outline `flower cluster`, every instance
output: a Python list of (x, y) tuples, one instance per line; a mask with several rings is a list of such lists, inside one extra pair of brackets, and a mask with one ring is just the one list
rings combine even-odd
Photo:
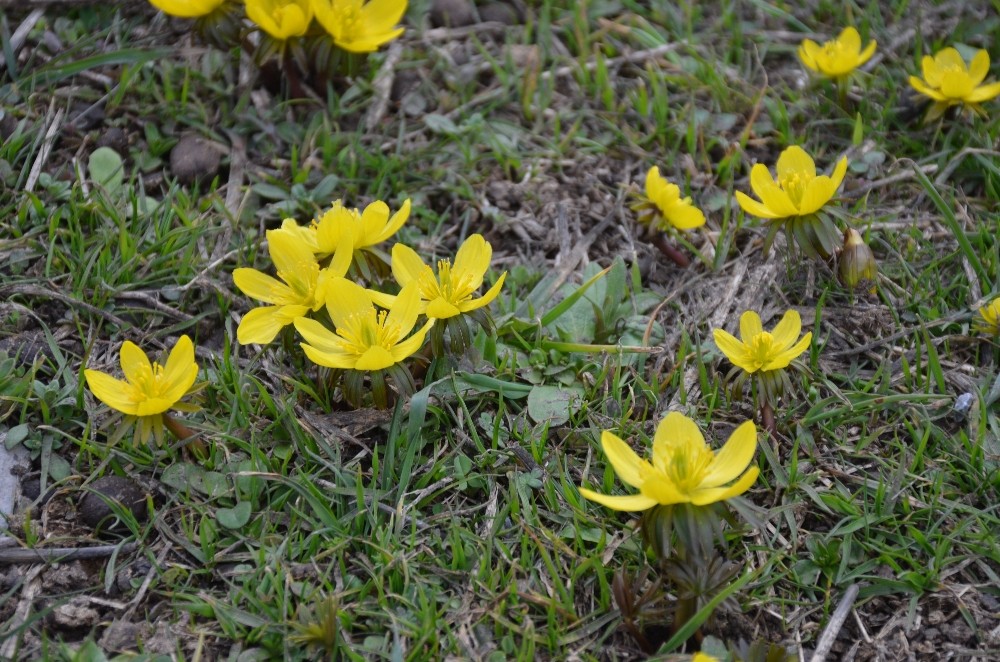
[[(491, 262), (492, 248), (480, 234), (469, 236), (459, 249), (453, 266), (448, 259), (439, 260), (437, 274), (410, 247), (397, 242), (388, 257), (378, 246), (393, 237), (408, 219), (411, 208), (409, 199), (393, 214), (385, 202), (375, 201), (362, 210), (347, 207), (339, 200), (305, 227), (287, 218), (279, 229), (267, 231), (268, 249), (278, 278), (249, 267), (233, 270), (234, 284), (245, 294), (268, 305), (249, 310), (238, 326), (237, 337), (241, 344), (268, 344), (287, 326), (293, 325), (304, 341), (301, 348), (312, 362), (344, 373), (344, 396), (356, 406), (364, 402), (365, 378), (376, 405), (387, 406), (389, 399), (384, 377), (391, 377), (399, 393), (412, 392), (412, 378), (402, 365), (422, 348), (428, 333), (434, 331), (431, 344), (434, 355), (442, 355), (446, 336), (453, 351), (462, 351), (471, 341), (470, 320), (488, 327), (488, 317), (480, 310), (499, 295), (506, 273), (481, 297), (476, 296)], [(361, 285), (380, 285), (381, 261), (386, 260), (400, 290), (395, 294)], [(421, 315), (426, 321), (418, 326)]]

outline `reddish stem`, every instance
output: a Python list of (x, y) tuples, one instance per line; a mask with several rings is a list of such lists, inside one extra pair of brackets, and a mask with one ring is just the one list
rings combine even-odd
[(207, 458), (208, 454), (207, 447), (195, 432), (175, 418), (165, 412), (161, 415), (165, 426), (178, 441), (187, 441), (185, 448), (189, 448), (195, 456), (201, 459)]
[(765, 400), (761, 408), (762, 424), (769, 433), (772, 439), (776, 438), (777, 430), (773, 410), (769, 402)]
[(652, 243), (668, 258), (680, 267), (684, 268), (690, 266), (690, 261), (687, 256), (682, 253), (675, 247), (667, 241), (665, 236), (661, 233), (657, 232), (653, 232), (651, 238)]

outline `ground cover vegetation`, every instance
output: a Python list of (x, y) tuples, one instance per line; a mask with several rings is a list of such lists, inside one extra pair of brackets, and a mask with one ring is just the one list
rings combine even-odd
[(1000, 173), (996, 3), (524, 2), (281, 0), (156, 0), (128, 3), (0, 3), (0, 634), (0, 657), (24, 659), (367, 659), (988, 660), (1000, 656)]

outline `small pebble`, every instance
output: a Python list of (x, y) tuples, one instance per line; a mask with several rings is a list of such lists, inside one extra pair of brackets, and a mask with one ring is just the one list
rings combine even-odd
[(188, 185), (198, 182), (205, 182), (209, 181), (218, 174), (221, 160), (221, 153), (215, 147), (206, 140), (198, 136), (192, 135), (185, 135), (173, 148), (170, 155), (170, 163), (173, 174), (181, 184)]
[(472, 3), (468, 0), (433, 0), (430, 12), (430, 20), (432, 25), (436, 27), (459, 27), (471, 25), (477, 21), (475, 9)]
[(109, 475), (97, 479), (88, 485), (89, 490), (80, 501), (79, 510), (80, 517), (89, 526), (96, 529), (104, 519), (113, 517), (114, 513), (106, 502), (107, 498), (113, 499), (129, 509), (135, 518), (140, 521), (144, 520), (147, 513), (145, 491), (132, 480), (119, 476)]

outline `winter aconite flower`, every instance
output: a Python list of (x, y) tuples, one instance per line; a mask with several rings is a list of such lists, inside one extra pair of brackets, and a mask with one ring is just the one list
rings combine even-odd
[(825, 42), (822, 46), (809, 39), (804, 39), (798, 50), (798, 55), (805, 66), (811, 70), (824, 76), (832, 78), (840, 78), (848, 75), (871, 58), (876, 48), (876, 41), (871, 41), (862, 51), (861, 46), (861, 38), (857, 30), (853, 27), (845, 27), (836, 39)]
[(752, 421), (745, 422), (734, 431), (722, 449), (717, 452), (711, 451), (694, 421), (677, 412), (669, 412), (659, 425), (654, 436), (651, 463), (642, 459), (621, 439), (609, 431), (604, 431), (601, 440), (602, 447), (617, 476), (626, 484), (639, 490), (638, 494), (626, 496), (609, 496), (581, 487), (579, 492), (588, 499), (618, 511), (643, 511), (658, 505), (689, 503), (700, 507), (740, 495), (751, 487), (760, 472), (756, 466), (750, 466), (757, 444), (756, 427)]
[(420, 308), (420, 294), (416, 282), (403, 287), (388, 310), (379, 310), (374, 304), (367, 290), (350, 281), (344, 280), (338, 284), (336, 295), (327, 300), (327, 311), (336, 329), (332, 331), (318, 321), (305, 318), (297, 318), (294, 325), (305, 341), (302, 346), (308, 358), (318, 365), (345, 371), (343, 388), (346, 398), (357, 407), (362, 403), (364, 378), (369, 376), (371, 390), (376, 406), (385, 407), (388, 403), (385, 381), (386, 374), (392, 377), (400, 391), (412, 393), (413, 387), (412, 377), (400, 363), (420, 349), (435, 320), (430, 320), (414, 332)]
[(645, 194), (632, 208), (639, 212), (639, 220), (661, 230), (672, 228), (683, 230), (699, 227), (705, 223), (704, 213), (693, 204), (691, 197), (683, 197), (679, 187), (661, 176), (657, 166), (653, 166), (647, 173), (645, 181)]
[(367, 267), (364, 253), (372, 253), (388, 264), (388, 256), (384, 255), (375, 247), (393, 236), (408, 220), (412, 203), (407, 198), (398, 211), (390, 215), (389, 206), (381, 200), (370, 203), (362, 212), (355, 208), (345, 207), (340, 200), (334, 201), (329, 209), (307, 226), (298, 226), (293, 219), (285, 219), (281, 229), (297, 234), (321, 258), (334, 254), (343, 241), (349, 241), (353, 244), (354, 258), (363, 270)]
[(298, 234), (283, 230), (268, 230), (267, 235), (270, 256), (276, 268), (278, 279), (251, 268), (238, 268), (233, 271), (233, 282), (245, 295), (273, 305), (256, 308), (244, 315), (236, 332), (240, 344), (269, 344), (282, 328), (312, 311), (317, 311), (326, 303), (328, 287), (347, 272), (350, 265), (352, 249), (349, 241), (343, 243), (327, 268), (321, 268), (314, 255), (312, 248)]
[(932, 121), (938, 118), (951, 106), (960, 105), (967, 107), (980, 115), (986, 116), (980, 104), (1000, 95), (1000, 82), (982, 85), (989, 71), (990, 59), (987, 50), (979, 50), (973, 57), (968, 66), (955, 48), (949, 47), (940, 51), (932, 57), (928, 54), (922, 58), (922, 67), (923, 79), (913, 76), (909, 76), (909, 83), (917, 92), (930, 98), (933, 102), (924, 121)]
[(192, 406), (179, 403), (181, 399), (191, 391), (198, 374), (198, 367), (194, 358), (194, 347), (190, 338), (184, 334), (170, 352), (165, 365), (150, 361), (144, 352), (132, 342), (125, 340), (120, 351), (120, 362), (125, 381), (120, 380), (98, 370), (86, 369), (84, 373), (88, 386), (95, 397), (109, 407), (126, 415), (126, 422), (137, 422), (136, 441), (147, 441), (152, 434), (160, 443), (167, 411), (174, 408), (191, 410)]
[(727, 382), (733, 380), (734, 391), (738, 394), (742, 392), (742, 385), (747, 379), (755, 378), (759, 391), (758, 395), (767, 406), (773, 405), (790, 386), (785, 368), (796, 358), (809, 348), (813, 336), (809, 331), (800, 339), (801, 321), (798, 311), (788, 310), (771, 332), (764, 331), (759, 315), (753, 311), (745, 311), (740, 318), (740, 341), (723, 329), (715, 329), (713, 333), (716, 345), (735, 367), (727, 377)]
[(860, 233), (849, 227), (844, 234), (844, 243), (838, 259), (838, 275), (842, 283), (851, 290), (858, 289), (875, 295), (878, 272), (877, 264), (873, 252), (864, 240)]
[(722, 329), (715, 329), (713, 333), (717, 346), (734, 365), (749, 373), (777, 370), (786, 367), (809, 347), (811, 340), (811, 331), (800, 338), (801, 322), (798, 312), (794, 310), (788, 310), (771, 332), (764, 331), (759, 315), (754, 311), (747, 311), (742, 314), (740, 320), (741, 341)]
[(196, 18), (208, 15), (214, 11), (223, 4), (226, 0), (149, 0), (150, 4), (165, 13), (176, 17), (185, 18)]
[(834, 169), (832, 176), (817, 175), (814, 159), (799, 146), (790, 146), (779, 155), (777, 166), (777, 179), (773, 178), (765, 164), (754, 164), (750, 174), (750, 185), (760, 202), (741, 192), (735, 194), (739, 205), (747, 214), (775, 222), (772, 226), (766, 243), (768, 247), (778, 227), (783, 227), (802, 249), (813, 256), (828, 257), (842, 239), (839, 230), (826, 216), (818, 214), (836, 193), (845, 176), (848, 164), (846, 156), (840, 159)]
[(983, 307), (979, 308), (980, 318), (977, 325), (980, 331), (991, 334), (1000, 336), (1000, 297), (997, 297)]
[(281, 41), (304, 35), (307, 31), (313, 16), (313, 8), (310, 0), (245, 0), (247, 17), (262, 30), (275, 39)]
[(363, 53), (375, 51), (384, 44), (400, 36), (404, 30), (398, 24), (407, 8), (407, 0), (312, 0), (316, 18), (333, 39), (334, 43), (344, 50), (357, 53)]

